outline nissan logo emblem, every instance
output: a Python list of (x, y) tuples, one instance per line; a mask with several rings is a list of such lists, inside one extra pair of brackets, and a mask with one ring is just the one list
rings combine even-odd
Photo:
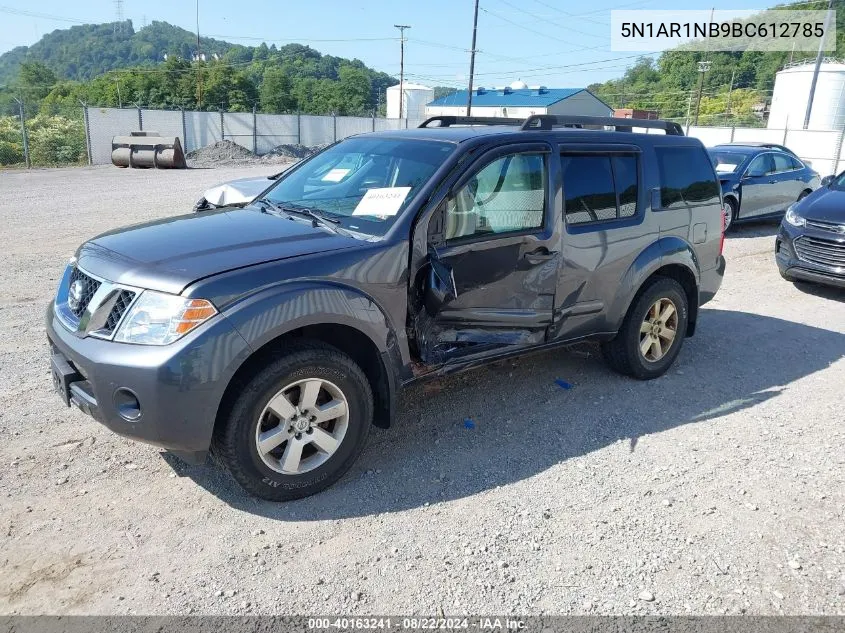
[(68, 305), (71, 310), (75, 312), (79, 309), (82, 299), (83, 299), (84, 285), (82, 281), (76, 280), (71, 285), (68, 292)]

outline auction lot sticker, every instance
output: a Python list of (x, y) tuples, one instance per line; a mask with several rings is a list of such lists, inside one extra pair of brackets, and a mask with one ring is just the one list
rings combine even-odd
[(389, 187), (387, 188), (374, 188), (368, 189), (366, 193), (360, 201), (353, 212), (352, 216), (371, 215), (369, 216), (388, 217), (396, 215), (410, 191), (412, 187)]

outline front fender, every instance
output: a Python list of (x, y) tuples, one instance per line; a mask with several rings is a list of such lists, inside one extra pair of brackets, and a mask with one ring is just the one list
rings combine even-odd
[(306, 282), (279, 286), (257, 293), (230, 306), (224, 313), (254, 351), (259, 349), (272, 340), (289, 332), (306, 326), (332, 324), (349, 326), (365, 334), (382, 353), (386, 352), (395, 338), (395, 332), (385, 313), (375, 301), (359, 290), (345, 285), (326, 282)]
[[(673, 265), (683, 266), (694, 276), (696, 287), (700, 281), (700, 266), (697, 256), (688, 242), (676, 236), (665, 236), (653, 242), (640, 253), (626, 272), (619, 286), (609, 313), (612, 317), (611, 325), (614, 331), (619, 330), (627, 312), (645, 281), (663, 267)], [(689, 306), (691, 320), (694, 320), (697, 310), (697, 304)]]

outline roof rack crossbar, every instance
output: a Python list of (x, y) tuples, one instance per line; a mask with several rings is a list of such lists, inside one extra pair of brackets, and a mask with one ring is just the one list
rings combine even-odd
[(439, 127), (449, 127), (453, 125), (522, 125), (524, 120), (517, 118), (457, 116), (453, 115), (436, 115), (425, 120), (417, 127), (422, 128), (428, 127), (431, 122), (440, 122)]
[(635, 119), (572, 115), (541, 115), (530, 115), (521, 126), (521, 130), (550, 130), (557, 126), (581, 127), (586, 125), (614, 127), (616, 131), (631, 132), (633, 127), (660, 129), (664, 130), (667, 135), (684, 136), (683, 129), (678, 123), (664, 120), (646, 119)]

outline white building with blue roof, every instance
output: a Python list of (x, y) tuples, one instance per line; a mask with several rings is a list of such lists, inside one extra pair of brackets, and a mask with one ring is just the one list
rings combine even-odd
[[(506, 87), (490, 88), (479, 87), (473, 90), (471, 115), (476, 116), (523, 118), (536, 114), (603, 116), (613, 116), (613, 109), (585, 88), (548, 88), (544, 86), (527, 86), (524, 82), (518, 81)], [(468, 90), (459, 90), (451, 94), (434, 100), (426, 104), (425, 111), (427, 117), (441, 115), (466, 115)]]

